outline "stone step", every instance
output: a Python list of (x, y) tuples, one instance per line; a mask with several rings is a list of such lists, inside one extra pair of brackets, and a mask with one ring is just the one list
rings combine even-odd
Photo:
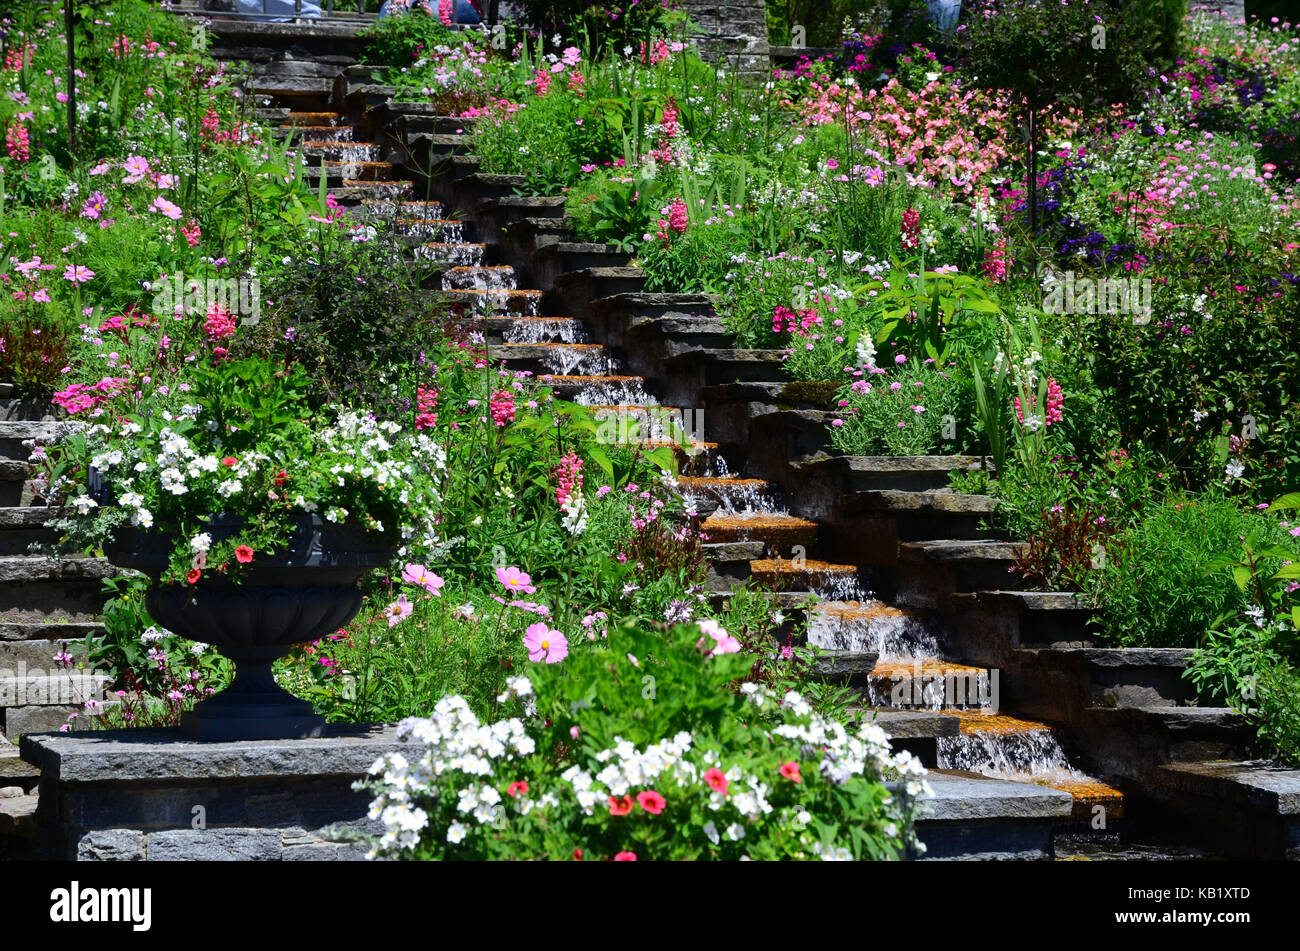
[(811, 608), (808, 615), (807, 637), (810, 644), (830, 649), (874, 650), (892, 656), (937, 652), (938, 645), (923, 616), (879, 601), (832, 600), (820, 603)]
[(367, 197), (359, 203), (366, 212), (382, 217), (398, 216), (425, 219), (443, 219), (445, 208), (443, 202), (430, 200), (419, 200), (412, 198), (398, 198)]
[(752, 562), (765, 556), (766, 545), (761, 541), (737, 541), (719, 542), (710, 541), (703, 543), (702, 548), (708, 563), (708, 573), (704, 586), (711, 592), (727, 594), (744, 586), (750, 577)]
[(677, 479), (679, 493), (690, 511), (702, 516), (708, 516), (720, 511), (726, 514), (732, 514), (762, 510), (768, 507), (767, 501), (772, 484), (764, 480), (727, 477), (701, 477), (685, 475)]
[(538, 312), (543, 294), (540, 290), (492, 290), (462, 289), (446, 290), (428, 291), (449, 303), (463, 305), (469, 309), (471, 313), (487, 315), (518, 314), (530, 315)]
[(309, 182), (318, 183), (322, 177), (326, 179), (327, 188), (355, 186), (359, 183), (397, 184), (392, 181), (395, 167), (392, 163), (372, 161), (324, 161), (318, 166), (307, 165), (302, 171), (303, 178)]
[(808, 559), (792, 560), (778, 559), (761, 559), (751, 562), (751, 577), (760, 585), (778, 590), (795, 591), (850, 591), (857, 582), (858, 568), (854, 565), (838, 564)]
[(84, 428), (85, 424), (74, 421), (52, 421), (0, 420), (0, 458), (18, 461), (25, 464), (31, 454), (31, 448), (22, 444), (33, 439), (40, 445), (51, 445), (70, 434)]
[(819, 458), (792, 463), (792, 468), (809, 479), (837, 479), (837, 489), (842, 493), (865, 491), (893, 490), (907, 492), (921, 492), (947, 488), (950, 474), (992, 470), (991, 461), (972, 456), (861, 456), (825, 455)]
[(484, 320), (484, 332), (489, 342), (494, 343), (510, 342), (507, 338), (517, 338), (521, 336), (552, 338), (551, 342), (584, 342), (587, 338), (587, 331), (582, 321), (567, 317), (530, 317), (519, 316), (515, 317), (489, 317)]
[(39, 506), (19, 506), (15, 507), (0, 507), (0, 556), (27, 554), (31, 545), (52, 546), (59, 540), (59, 531), (44, 527), (49, 520), (58, 516), (58, 510)]
[(1001, 623), (1009, 618), (1014, 625), (1014, 642), (1026, 647), (1093, 647), (1096, 635), (1089, 622), (1096, 612), (1085, 595), (1075, 592), (1053, 592), (998, 590), (970, 592), (955, 592), (950, 597), (951, 604), (969, 620), (981, 619), (988, 623)]
[(451, 266), (443, 272), (443, 289), (517, 290), (516, 271), (511, 265), (479, 265), (475, 266)]
[(954, 770), (931, 770), (926, 779), (935, 795), (928, 801), (930, 813), (917, 822), (918, 838), (927, 846), (924, 859), (978, 860), (1041, 859), (1051, 856), (1053, 826), (1071, 817), (1073, 810), (1073, 797), (1068, 793), (1027, 783), (1012, 782)]
[(824, 683), (865, 687), (869, 685), (872, 673), (878, 661), (878, 654), (874, 652), (842, 651), (827, 650), (818, 653), (806, 674), (808, 678)]
[(70, 643), (84, 640), (88, 637), (99, 636), (104, 633), (103, 624), (96, 622), (61, 622), (33, 621), (31, 622), (0, 622), (0, 652), (4, 651), (7, 642), (16, 642), (20, 645), (25, 642), (66, 642)]
[(993, 699), (991, 672), (986, 668), (952, 662), (936, 658), (910, 660), (883, 660), (878, 662), (869, 679), (866, 695), (873, 704), (895, 708), (941, 710), (951, 708), (987, 708)]
[(346, 180), (338, 185), (329, 184), (329, 193), (343, 206), (360, 204), (368, 199), (396, 200), (412, 194), (413, 182), (409, 180), (379, 181), (368, 181)]
[[(914, 598), (919, 603), (952, 593), (994, 588), (1013, 589), (1024, 586), (1019, 575), (1011, 570), (1021, 546), (1015, 542), (1000, 540), (943, 540), (901, 542), (898, 546), (899, 567), (913, 569), (900, 580), (900, 597)], [(919, 573), (930, 577), (914, 577)]]
[(887, 536), (891, 542), (940, 539), (967, 540), (1005, 536), (1004, 532), (988, 526), (998, 500), (988, 496), (957, 493), (942, 489), (920, 492), (885, 489), (848, 492), (832, 502), (828, 520), (835, 522), (838, 532), (851, 537), (860, 532), (876, 536), (878, 540)]
[(1198, 830), (1201, 836), (1231, 859), (1300, 861), (1300, 770), (1280, 768), (1266, 761), (1240, 760), (1220, 762), (1189, 762), (1163, 765), (1146, 792), (1177, 820)]
[(775, 350), (731, 349), (712, 349), (670, 344), (665, 358), (669, 364), (679, 366), (688, 361), (700, 365), (703, 370), (703, 385), (723, 385), (738, 382), (771, 382), (781, 379), (784, 359), (783, 351)]
[(486, 243), (447, 242), (422, 242), (413, 249), (413, 257), (418, 260), (445, 264), (453, 267), (462, 266), (480, 266), (489, 250)]
[(36, 835), (36, 814), (39, 800), (37, 795), (25, 795), (10, 798), (0, 799), (0, 858), (22, 858), (27, 854), (16, 847), (15, 840), (34, 840)]
[(938, 745), (941, 738), (957, 736), (959, 725), (954, 718), (943, 715), (943, 711), (899, 709), (884, 707), (849, 707), (850, 716), (865, 723), (873, 723), (881, 728), (889, 735), (891, 748), (896, 752), (905, 750), (915, 755), (928, 770), (938, 768)]
[(817, 523), (789, 515), (764, 513), (752, 516), (714, 515), (701, 524), (701, 529), (711, 542), (742, 541), (762, 541), (771, 553), (789, 553), (797, 546), (801, 546), (805, 551), (816, 543), (818, 528)]
[(353, 125), (278, 125), (272, 129), (277, 140), (303, 144), (342, 143), (352, 142), (357, 131)]
[(74, 638), (66, 636), (62, 639), (0, 640), (0, 671), (17, 671), (20, 663), (29, 671), (44, 670), (59, 671), (64, 669), (54, 659), (66, 644), (74, 657), (80, 656), (80, 644), (76, 643)]
[(66, 621), (91, 622), (97, 619), (104, 605), (103, 579), (115, 575), (118, 569), (103, 558), (52, 558), (43, 556), (9, 555), (0, 557), (0, 624)]
[(604, 345), (584, 343), (503, 343), (490, 345), (488, 349), (490, 360), (506, 360), (512, 368), (529, 370), (535, 373), (549, 375), (553, 381), (570, 382), (581, 380), (585, 382), (596, 380), (640, 381), (644, 378), (607, 375), (611, 359)]
[(109, 676), (78, 671), (50, 671), (51, 663), (30, 672), (24, 663), (16, 666), (9, 676), (0, 676), (0, 708), (39, 706), (82, 706), (89, 700), (101, 700), (104, 690), (113, 682)]
[(466, 242), (473, 228), (473, 222), (455, 219), (402, 217), (396, 218), (385, 217), (377, 219), (387, 223), (387, 230), (401, 243), (414, 249), (424, 243), (455, 244)]
[(357, 161), (369, 162), (379, 155), (380, 145), (371, 142), (303, 140), (298, 145), (299, 151), (305, 158), (309, 166), (318, 166), (323, 163), (336, 162), (347, 163)]
[(590, 408), (598, 422), (604, 422), (617, 440), (628, 441), (633, 439), (632, 423), (637, 425), (636, 435), (638, 440), (670, 436), (674, 420), (681, 420), (681, 410), (654, 404), (635, 404), (626, 401), (638, 395), (644, 395), (645, 378), (639, 376), (611, 374), (553, 374), (545, 373), (538, 378), (553, 387), (557, 396), (577, 402)]

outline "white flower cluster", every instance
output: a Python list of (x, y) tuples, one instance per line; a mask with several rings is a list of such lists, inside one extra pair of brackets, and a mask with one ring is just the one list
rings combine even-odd
[[(479, 777), (493, 777), (495, 761), (511, 761), (533, 754), (536, 742), (526, 734), (523, 722), (517, 718), (482, 725), (463, 698), (449, 695), (438, 702), (431, 718), (408, 718), (397, 725), (396, 739), (421, 744), (425, 750), (414, 763), (398, 752), (384, 755), (371, 768), (370, 775), (380, 777), (380, 793), (371, 803), (369, 817), (381, 820), (387, 828), (370, 857), (390, 848), (414, 848), (429, 816), (417, 803), (418, 799), (436, 798), (447, 772)], [(472, 816), (480, 825), (498, 822), (503, 814), (500, 792), (489, 783), (478, 783), (456, 790), (458, 814)], [(448, 841), (459, 842), (468, 831), (458, 820), (448, 831)], [(523, 677), (510, 681), (511, 688), (518, 693), (531, 693), (531, 684)]]

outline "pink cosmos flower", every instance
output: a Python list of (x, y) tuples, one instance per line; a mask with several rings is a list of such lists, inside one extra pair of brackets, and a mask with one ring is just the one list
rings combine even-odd
[(78, 266), (68, 265), (63, 274), (63, 278), (68, 281), (75, 283), (84, 283), (94, 278), (95, 272), (84, 266)]
[(429, 593), (441, 597), (440, 589), (445, 583), (444, 579), (429, 571), (422, 564), (407, 563), (401, 577), (403, 581), (423, 586)]
[(150, 167), (148, 161), (142, 156), (132, 156), (125, 161), (123, 168), (128, 174), (123, 180), (123, 184), (133, 184), (142, 180), (150, 173)]
[(536, 587), (532, 585), (530, 575), (522, 571), (517, 567), (511, 566), (507, 568), (497, 568), (496, 577), (503, 586), (512, 591), (520, 591), (530, 594), (535, 593)]
[(558, 630), (548, 629), (546, 622), (539, 622), (527, 627), (523, 640), (524, 645), (529, 653), (529, 660), (534, 662), (543, 661), (549, 664), (563, 660), (568, 654), (567, 638)]
[(411, 614), (413, 610), (413, 606), (406, 600), (405, 595), (400, 595), (396, 601), (389, 605), (385, 612), (388, 620), (388, 624), (390, 628), (399, 623)]
[(150, 204), (149, 208), (173, 220), (179, 220), (182, 216), (182, 211), (178, 206), (164, 198), (157, 196)]

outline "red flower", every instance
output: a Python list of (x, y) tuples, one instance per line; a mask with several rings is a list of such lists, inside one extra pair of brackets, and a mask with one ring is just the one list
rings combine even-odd
[(633, 801), (630, 795), (626, 795), (620, 798), (611, 796), (608, 801), (610, 814), (616, 816), (621, 816), (629, 814), (633, 807)]
[(613, 861), (637, 861), (637, 857), (635, 853), (630, 851), (623, 851), (616, 854)]
[(235, 556), (238, 563), (246, 564), (252, 561), (254, 556), (254, 551), (249, 546), (241, 545), (235, 549)]
[(222, 464), (232, 468), (237, 462), (237, 459), (232, 456), (228, 456), (221, 460)]
[(798, 763), (793, 761), (789, 761), (780, 766), (779, 771), (783, 777), (797, 783), (801, 782), (800, 768)]
[(196, 583), (201, 578), (201, 573), (199, 569), (195, 568), (190, 571), (187, 575), (187, 582), (192, 585)]
[(583, 852), (581, 848), (575, 848), (572, 853), (574, 861), (575, 860), (581, 861), (583, 858)]
[(660, 814), (666, 806), (666, 801), (662, 795), (655, 791), (651, 790), (641, 792), (637, 796), (637, 802), (648, 812), (654, 815)]
[(512, 797), (521, 794), (527, 795), (528, 789), (528, 783), (524, 781), (511, 782), (507, 789), (507, 794)]
[(282, 468), (276, 475), (273, 480), (277, 486), (283, 485), (287, 479), (287, 472)]
[(724, 774), (717, 768), (713, 767), (706, 771), (703, 777), (707, 785), (716, 792), (726, 795), (728, 786), (728, 781)]

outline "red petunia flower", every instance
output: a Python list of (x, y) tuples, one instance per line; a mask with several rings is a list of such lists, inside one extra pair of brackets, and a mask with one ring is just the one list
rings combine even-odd
[(232, 456), (228, 456), (221, 460), (222, 464), (228, 467), (233, 467), (237, 462), (237, 458)]
[(633, 801), (630, 795), (626, 795), (620, 798), (611, 796), (608, 801), (610, 814), (616, 816), (621, 816), (629, 814), (633, 807)]
[(254, 556), (254, 550), (250, 547), (246, 545), (241, 545), (235, 549), (235, 556), (238, 563), (246, 564), (252, 561)]
[(647, 790), (637, 794), (637, 802), (648, 812), (654, 815), (661, 814), (666, 805), (666, 801), (662, 795), (653, 790)]
[(195, 568), (190, 571), (187, 575), (187, 582), (192, 585), (196, 583), (201, 578), (201, 573), (199, 569)]
[(728, 781), (723, 772), (714, 766), (705, 772), (703, 776), (704, 780), (708, 786), (716, 792), (726, 795), (728, 786)]
[(512, 797), (522, 794), (526, 795), (528, 791), (528, 785), (527, 781), (517, 781), (511, 783), (507, 789), (507, 794)]
[(273, 480), (276, 485), (279, 486), (283, 485), (287, 479), (287, 470), (281, 469), (275, 476)]
[(785, 778), (797, 783), (801, 783), (802, 779), (800, 773), (800, 768), (798, 763), (794, 761), (790, 761), (781, 765), (779, 769), (780, 774)]

